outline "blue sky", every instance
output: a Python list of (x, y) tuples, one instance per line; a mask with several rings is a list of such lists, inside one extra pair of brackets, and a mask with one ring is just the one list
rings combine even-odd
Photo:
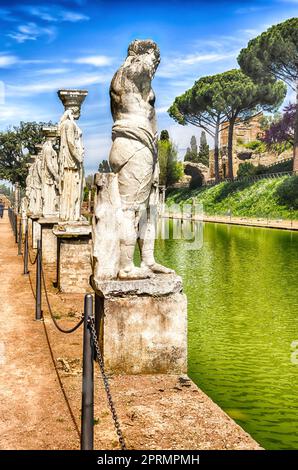
[[(173, 0), (169, 1), (90, 1), (86, 0), (47, 2), (30, 0), (21, 2), (1, 0), (0, 7), (0, 128), (4, 129), (23, 120), (58, 121), (63, 110), (55, 92), (60, 88), (83, 88), (89, 90), (89, 94), (82, 108), (80, 124), (84, 134), (85, 150), (85, 165), (87, 174), (96, 170), (99, 162), (108, 157), (112, 122), (110, 112), (108, 91), (111, 78), (126, 56), (127, 47), (131, 40), (138, 38), (151, 38), (157, 42), (161, 51), (161, 63), (153, 83), (156, 96), (159, 130), (166, 128), (179, 148), (179, 154), (183, 155), (193, 133), (199, 138), (200, 130), (190, 126), (184, 127), (177, 125), (169, 117), (166, 112), (175, 97), (191, 86), (195, 80), (202, 76), (221, 72), (237, 66), (236, 58), (239, 51), (252, 38), (272, 25), (297, 15), (298, 9), (298, 0), (218, 1)], [(293, 95), (289, 94), (286, 101), (293, 100)]]

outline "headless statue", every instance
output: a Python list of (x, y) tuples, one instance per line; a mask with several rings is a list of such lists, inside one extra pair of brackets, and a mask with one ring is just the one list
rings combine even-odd
[[(158, 197), (158, 179), (159, 171), (157, 153), (157, 130), (156, 115), (154, 106), (155, 96), (151, 86), (151, 82), (160, 61), (160, 53), (156, 44), (150, 40), (135, 40), (129, 46), (126, 60), (113, 77), (110, 88), (111, 110), (114, 122), (112, 130), (112, 138), (113, 142), (109, 157), (110, 165), (114, 173), (118, 174), (118, 184), (123, 214), (120, 232), (120, 265), (118, 277), (122, 279), (139, 279), (149, 277), (151, 273), (172, 273), (173, 271), (155, 262), (154, 255), (155, 227), (155, 214)], [(137, 240), (139, 244), (141, 255), (141, 267), (135, 267), (133, 260), (134, 252)]]

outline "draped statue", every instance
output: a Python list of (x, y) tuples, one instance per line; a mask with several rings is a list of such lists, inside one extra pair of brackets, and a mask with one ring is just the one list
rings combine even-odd
[(28, 174), (26, 180), (26, 195), (28, 199), (28, 209), (30, 213), (34, 216), (41, 216), (42, 212), (42, 158), (41, 149), (39, 149), (38, 154), (34, 157), (35, 159), (29, 168)]
[(60, 219), (63, 221), (78, 221), (81, 217), (81, 209), (83, 186), (83, 166), (84, 150), (82, 140), (82, 132), (74, 120), (79, 117), (73, 109), (67, 109), (62, 116), (59, 124), (60, 140), (60, 152), (59, 156), (60, 166), (61, 185), (60, 208)]
[[(150, 277), (150, 273), (169, 273), (173, 271), (155, 262), (154, 255), (155, 227), (155, 215), (158, 196), (158, 177), (159, 171), (157, 153), (157, 130), (156, 115), (154, 106), (155, 96), (151, 86), (151, 82), (160, 61), (160, 54), (157, 44), (150, 40), (135, 40), (129, 46), (126, 60), (113, 77), (110, 88), (111, 110), (114, 122), (112, 130), (112, 138), (113, 142), (109, 157), (109, 161), (113, 171), (118, 177), (118, 184), (123, 214), (120, 232), (120, 259), (118, 276), (123, 279), (134, 279)], [(141, 267), (134, 267), (133, 256), (137, 240), (138, 240), (141, 254)]]
[(59, 215), (59, 188), (60, 182), (59, 178), (58, 157), (57, 153), (54, 147), (56, 143), (57, 137), (50, 134), (51, 130), (46, 128), (42, 130), (45, 134), (48, 133), (46, 140), (42, 147), (42, 158), (43, 162), (42, 177), (43, 182), (42, 191), (43, 213), (43, 217), (53, 217)]

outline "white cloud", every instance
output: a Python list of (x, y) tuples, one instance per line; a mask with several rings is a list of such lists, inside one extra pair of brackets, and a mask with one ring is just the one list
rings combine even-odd
[(10, 55), (2, 55), (4, 56), (0, 56), (0, 68), (7, 67), (8, 67), (18, 62), (18, 58), (14, 56)]
[(7, 96), (14, 96), (24, 97), (36, 94), (39, 94), (51, 92), (55, 92), (59, 89), (64, 88), (81, 88), (85, 86), (89, 86), (95, 84), (104, 83), (110, 80), (111, 77), (109, 75), (99, 74), (71, 74), (71, 75), (49, 80), (43, 82), (37, 81), (30, 83), (19, 85), (7, 85)]
[(170, 106), (162, 106), (164, 107), (160, 107), (156, 109), (157, 114), (163, 114), (167, 113), (167, 109), (168, 110)]
[(62, 11), (59, 15), (62, 21), (75, 22), (82, 21), (86, 21), (90, 19), (87, 15), (82, 14), (70, 11)]
[(36, 75), (55, 75), (67, 73), (71, 70), (67, 68), (44, 68), (46, 69), (42, 69), (35, 72)]
[(32, 40), (34, 41), (43, 36), (47, 37), (48, 41), (52, 41), (56, 36), (56, 29), (52, 27), (39, 27), (35, 22), (30, 22), (25, 24), (19, 25), (16, 30), (11, 32), (6, 35), (19, 43), (23, 43), (28, 40)]
[(51, 7), (47, 6), (31, 6), (25, 5), (20, 8), (21, 10), (30, 15), (38, 18), (44, 21), (51, 22), (56, 22), (60, 21), (69, 22), (76, 23), (74, 22), (86, 21), (90, 19), (87, 15), (74, 11), (63, 9), (57, 5), (52, 4)]
[(235, 13), (238, 14), (247, 14), (257, 12), (266, 9), (268, 9), (268, 7), (264, 6), (249, 6), (247, 7), (241, 7), (235, 10)]
[(202, 53), (190, 54), (182, 57), (170, 58), (172, 57), (167, 57), (162, 61), (161, 66), (158, 70), (156, 74), (157, 77), (167, 78), (186, 77), (190, 72), (193, 76), (195, 66), (209, 63), (209, 64), (223, 61), (228, 59), (235, 58), (236, 54), (233, 50), (233, 52), (215, 53)]
[[(96, 67), (100, 67), (110, 65), (112, 62), (112, 58), (107, 56), (101, 55), (94, 55), (96, 56), (91, 56), (81, 57), (74, 60), (73, 61), (74, 63), (92, 65)], [(67, 60), (64, 61), (67, 62)]]
[(49, 111), (48, 114), (42, 107), (38, 108), (31, 105), (26, 105), (18, 103), (10, 103), (6, 101), (5, 104), (0, 103), (0, 125), (3, 130), (11, 125), (14, 125), (21, 121), (43, 121), (48, 122), (52, 117)]

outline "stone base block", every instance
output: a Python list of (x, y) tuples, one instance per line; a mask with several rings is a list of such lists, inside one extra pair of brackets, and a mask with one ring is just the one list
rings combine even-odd
[(42, 261), (48, 264), (52, 264), (57, 262), (57, 237), (54, 235), (53, 230), (54, 225), (57, 224), (57, 220), (54, 220), (46, 218), (42, 218), (38, 220), (41, 227), (42, 253)]
[[(102, 286), (92, 281), (93, 289), (96, 285), (96, 322), (102, 348), (106, 370), (111, 373), (120, 374), (182, 374), (187, 372), (187, 302), (186, 297), (182, 292), (181, 278), (174, 275), (155, 275), (150, 288), (146, 287), (146, 280), (136, 281), (105, 281)], [(147, 293), (142, 292), (141, 285), (144, 284), (144, 289)], [(156, 287), (156, 293), (153, 292), (153, 283)], [(135, 283), (135, 289), (131, 286)], [(111, 286), (108, 293), (108, 285)]]
[(71, 231), (70, 226), (64, 231), (56, 225), (53, 231), (58, 240), (58, 248), (57, 257), (58, 261), (57, 270), (57, 280), (59, 291), (67, 293), (85, 293), (90, 291), (90, 277), (92, 272), (91, 265), (91, 226), (84, 226), (80, 231), (77, 225), (74, 231)]

